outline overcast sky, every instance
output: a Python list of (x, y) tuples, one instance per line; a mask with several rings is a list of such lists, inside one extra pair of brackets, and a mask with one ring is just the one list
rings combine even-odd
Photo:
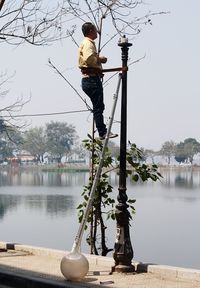
[[(130, 62), (145, 56), (143, 60), (136, 64), (131, 66), (128, 72), (128, 139), (141, 147), (158, 150), (165, 141), (172, 140), (179, 143), (190, 136), (200, 141), (199, 123), (200, 89), (199, 71), (200, 67), (200, 39), (199, 35), (200, 19), (199, 15), (200, 7), (200, 0), (187, 1), (179, 0), (149, 0), (149, 11), (170, 11), (170, 14), (156, 16), (152, 18), (153, 25), (146, 25), (139, 36), (129, 39), (133, 45), (129, 50)], [(28, 45), (16, 47), (5, 45), (1, 45), (1, 70), (15, 75), (5, 88), (10, 90), (5, 100), (1, 100), (2, 104), (13, 101), (22, 94), (25, 100), (31, 95), (31, 101), (23, 107), (21, 114), (49, 113), (85, 109), (85, 105), (69, 85), (48, 66), (48, 57), (57, 66), (83, 97), (88, 98), (81, 92), (80, 81), (80, 73), (77, 67), (77, 47), (69, 39), (51, 47), (33, 47)], [(46, 122), (55, 121), (64, 121), (74, 125), (81, 140), (85, 138), (87, 133), (91, 133), (92, 117), (89, 112), (75, 114), (68, 114), (56, 116), (28, 117), (29, 127), (44, 126)], [(117, 44), (118, 39), (114, 39), (102, 52), (109, 60), (105, 67), (121, 66), (121, 52)], [(112, 105), (112, 99), (117, 83), (117, 76), (105, 86), (105, 120), (109, 115)], [(120, 121), (120, 100), (116, 112), (115, 119)], [(119, 122), (112, 127), (113, 132), (120, 132)], [(77, 36), (78, 43), (83, 39), (81, 34)], [(105, 34), (110, 28), (106, 27)], [(115, 141), (119, 145), (119, 138)]]

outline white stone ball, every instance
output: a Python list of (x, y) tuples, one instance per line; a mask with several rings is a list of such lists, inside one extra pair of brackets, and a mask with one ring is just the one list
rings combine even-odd
[(63, 275), (67, 280), (77, 281), (83, 278), (87, 275), (89, 268), (89, 263), (86, 257), (82, 254), (76, 251), (73, 251), (63, 257), (61, 261), (60, 268)]

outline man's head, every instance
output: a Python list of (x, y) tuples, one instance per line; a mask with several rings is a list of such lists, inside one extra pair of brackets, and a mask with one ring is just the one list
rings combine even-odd
[(95, 25), (90, 22), (85, 22), (82, 26), (82, 30), (83, 34), (85, 37), (89, 37), (90, 39), (95, 40), (97, 37), (97, 30), (95, 26)]

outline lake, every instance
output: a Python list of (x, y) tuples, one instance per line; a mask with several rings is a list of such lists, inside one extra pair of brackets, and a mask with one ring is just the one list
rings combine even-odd
[[(182, 168), (178, 169), (167, 169), (161, 170), (163, 177), (162, 181), (143, 183), (134, 183), (127, 178), (127, 191), (128, 197), (135, 198), (136, 213), (133, 217), (130, 228), (131, 240), (134, 252), (134, 259), (138, 261), (200, 269), (200, 230), (198, 224), (200, 217), (200, 170), (189, 168)], [(12, 242), (43, 247), (65, 250), (70, 250), (79, 227), (76, 208), (81, 201), (82, 185), (87, 184), (88, 172), (68, 173), (42, 172), (38, 170), (10, 170), (0, 169), (0, 241)], [(107, 221), (107, 241), (109, 249), (114, 246), (116, 226), (115, 221)], [(111, 183), (114, 188), (113, 194), (115, 198), (118, 193), (118, 176), (113, 172), (110, 176)], [(89, 253), (89, 248), (85, 242), (86, 231), (81, 245), (83, 252)], [(112, 256), (111, 252), (108, 256)]]

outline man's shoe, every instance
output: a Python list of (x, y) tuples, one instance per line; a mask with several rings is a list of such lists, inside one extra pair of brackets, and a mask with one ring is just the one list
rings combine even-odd
[[(113, 134), (115, 133), (110, 132), (108, 136), (108, 138), (113, 138), (118, 137), (118, 134)], [(106, 138), (106, 134), (104, 134), (104, 135), (99, 137), (100, 140), (104, 140)]]

